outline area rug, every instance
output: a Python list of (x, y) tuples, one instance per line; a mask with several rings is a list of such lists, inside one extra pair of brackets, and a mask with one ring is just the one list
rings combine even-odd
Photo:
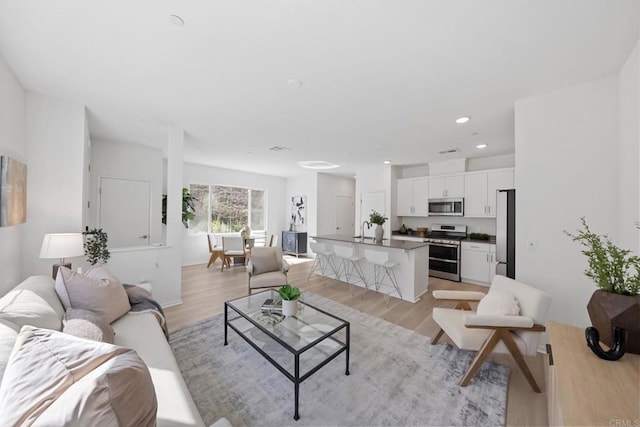
[(430, 345), (428, 337), (306, 291), (305, 301), (349, 321), (351, 325), (350, 375), (346, 377), (344, 353), (319, 370), (300, 385), (300, 419), (294, 422), (294, 385), (230, 328), (229, 345), (224, 347), (224, 314), (218, 315), (173, 333), (170, 342), (179, 366), (198, 409), (207, 425), (224, 416), (235, 426), (447, 426), (496, 426), (505, 424), (507, 390), (509, 371), (507, 367), (490, 362), (485, 363), (467, 388), (456, 385), (473, 359), (474, 353), (459, 350), (449, 345)]

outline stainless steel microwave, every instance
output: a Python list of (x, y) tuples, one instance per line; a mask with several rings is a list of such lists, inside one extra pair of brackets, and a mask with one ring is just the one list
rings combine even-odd
[(464, 216), (464, 198), (444, 198), (442, 199), (428, 199), (428, 215), (433, 216)]

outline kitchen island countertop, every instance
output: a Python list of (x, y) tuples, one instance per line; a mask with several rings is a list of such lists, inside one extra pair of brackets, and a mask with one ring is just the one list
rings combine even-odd
[(381, 242), (377, 242), (372, 238), (358, 238), (347, 235), (322, 235), (320, 236), (312, 236), (313, 239), (320, 239), (336, 241), (348, 243), (354, 243), (388, 248), (406, 250), (412, 250), (427, 246), (428, 244), (424, 242), (408, 241), (389, 239), (385, 239)]

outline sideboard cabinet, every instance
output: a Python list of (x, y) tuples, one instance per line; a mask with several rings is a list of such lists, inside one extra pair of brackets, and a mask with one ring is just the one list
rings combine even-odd
[(307, 232), (282, 231), (282, 249), (284, 253), (292, 254), (298, 256), (301, 254), (306, 254), (307, 250)]

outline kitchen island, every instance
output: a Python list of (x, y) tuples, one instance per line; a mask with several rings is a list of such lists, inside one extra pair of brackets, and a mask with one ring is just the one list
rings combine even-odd
[[(325, 245), (327, 250), (334, 252), (337, 246), (345, 246), (353, 248), (357, 255), (364, 257), (366, 249), (385, 252), (389, 255), (389, 261), (397, 263), (393, 270), (396, 277), (402, 299), (411, 302), (417, 302), (422, 294), (426, 293), (428, 286), (428, 257), (429, 251), (427, 243), (422, 242), (395, 240), (384, 240), (377, 244), (373, 238), (356, 238), (345, 235), (324, 235), (322, 236), (313, 236), (312, 239)], [(364, 274), (365, 280), (369, 285), (369, 289), (374, 290), (373, 281), (374, 266), (364, 258), (358, 262)], [(356, 273), (348, 281), (353, 285), (365, 287)], [(380, 291), (397, 297), (397, 292), (389, 292), (390, 286), (382, 286)], [(326, 277), (336, 278), (333, 270), (329, 268), (324, 272)], [(332, 260), (334, 267), (340, 265), (341, 259), (333, 255)], [(347, 281), (343, 270), (338, 280)], [(385, 283), (389, 284), (388, 277)], [(316, 274), (322, 274), (319, 270)]]

